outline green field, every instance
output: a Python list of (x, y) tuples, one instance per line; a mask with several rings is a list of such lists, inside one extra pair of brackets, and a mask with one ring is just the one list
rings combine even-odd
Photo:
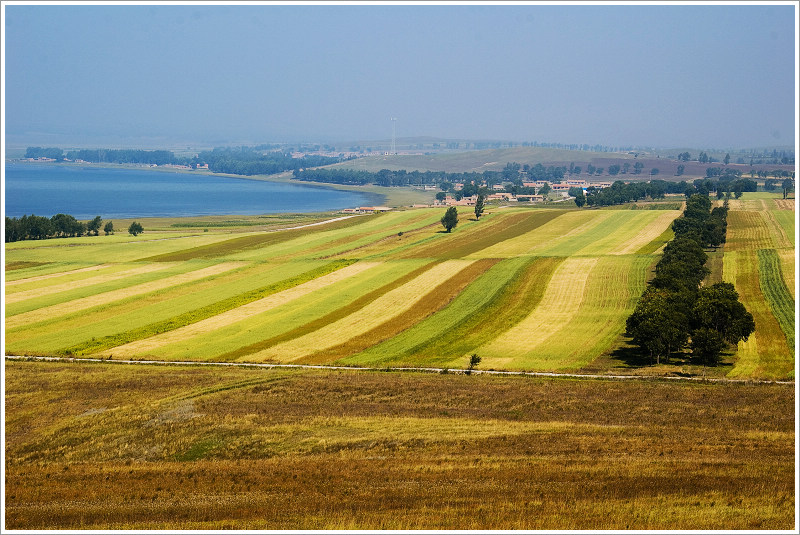
[[(297, 218), (272, 216), (264, 228), (254, 226), (260, 218), (220, 219), (226, 225), (201, 229), (202, 221), (160, 220), (139, 237), (116, 235), (6, 244), (6, 354), (96, 356), (108, 358), (369, 365), (465, 367), (471, 353), (479, 353), (486, 369), (573, 371), (590, 367), (598, 359), (608, 360), (623, 339), (625, 319), (633, 309), (664, 243), (671, 237), (670, 225), (679, 210), (592, 210), (533, 208), (492, 208), (478, 221), (466, 206), (453, 233), (445, 233), (439, 223), (442, 209), (399, 210), (378, 215), (347, 217), (327, 213), (328, 223), (291, 229)], [(728, 244), (713, 258), (719, 277), (734, 282), (757, 319), (757, 333), (733, 355), (732, 376), (777, 378), (791, 376), (793, 335), (793, 203), (758, 194), (735, 202), (729, 216)], [(308, 217), (299, 221), (324, 221)]]

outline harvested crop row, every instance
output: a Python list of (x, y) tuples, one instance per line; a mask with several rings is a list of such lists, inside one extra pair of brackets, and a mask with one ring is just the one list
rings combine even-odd
[(69, 314), (132, 297), (191, 282), (223, 273), (241, 267), (241, 263), (229, 262), (214, 265), (193, 271), (119, 289), (42, 308), (7, 318), (6, 323), (6, 329), (11, 329), (46, 319)]
[(794, 211), (784, 210), (774, 210), (769, 212), (772, 219), (773, 218), (777, 225), (782, 229), (786, 247), (795, 247), (795, 215)]
[(794, 248), (790, 249), (781, 249), (777, 251), (777, 253), (781, 261), (781, 270), (785, 285), (790, 293), (793, 299), (795, 299), (795, 267), (796, 253)]
[(64, 277), (81, 273), (97, 271), (110, 267), (113, 264), (109, 264), (105, 264), (93, 265), (91, 266), (60, 272), (23, 278), (5, 282), (6, 288), (16, 286), (22, 284), (55, 278)]
[(414, 306), (403, 313), (380, 325), (337, 346), (320, 351), (297, 361), (299, 363), (328, 363), (335, 360), (364, 350), (392, 337), (416, 324), (435, 313), (449, 303), (464, 290), (464, 288), (496, 263), (498, 259), (482, 259), (468, 266), (449, 279), (446, 284), (441, 284), (428, 293)]
[[(267, 259), (271, 261), (285, 261), (303, 258), (310, 258), (329, 255), (334, 251), (346, 250), (354, 241), (368, 242), (373, 237), (389, 228), (397, 227), (405, 222), (421, 217), (421, 214), (411, 211), (405, 212), (394, 212), (358, 217), (364, 224), (329, 230), (322, 228), (300, 234), (292, 239), (257, 249), (239, 252), (231, 256), (232, 259), (252, 261), (261, 261)], [(331, 242), (339, 243), (338, 248), (331, 249)]]
[(314, 227), (254, 234), (230, 239), (224, 241), (151, 257), (146, 260), (154, 262), (163, 262), (182, 261), (199, 258), (213, 258), (230, 255), (242, 251), (256, 249), (277, 243), (287, 241), (308, 233), (320, 230), (330, 230), (358, 225), (364, 222), (363, 218), (355, 218), (342, 219)]
[(500, 262), (471, 284), (445, 308), (395, 337), (356, 355), (342, 359), (341, 363), (365, 365), (396, 365), (409, 366), (424, 365), (460, 366), (463, 355), (467, 354), (491, 338), (494, 333), (505, 329), (528, 315), (538, 303), (553, 272), (563, 259), (559, 258), (529, 258), (517, 257)]
[[(680, 216), (681, 212), (671, 210), (658, 214), (654, 219), (644, 218), (645, 226), (642, 228), (634, 228), (626, 226), (625, 231), (627, 235), (623, 233), (621, 241), (617, 247), (610, 250), (608, 254), (617, 255), (624, 255), (637, 253), (641, 249), (646, 248), (666, 232), (671, 231), (671, 224), (674, 219)], [(597, 253), (603, 253), (600, 249)], [(634, 231), (635, 235), (631, 236)]]
[[(216, 354), (210, 359), (216, 361), (232, 361), (322, 328), (356, 312), (376, 299), (412, 280), (432, 267), (433, 262), (415, 261), (407, 262), (385, 262), (378, 268), (371, 270), (346, 284), (341, 283), (328, 289), (256, 317), (233, 328), (216, 331), (212, 334), (215, 342), (227, 343), (228, 349)], [(182, 354), (187, 358), (197, 358), (196, 351), (202, 351), (206, 336), (192, 339), (193, 352)], [(248, 340), (251, 336), (257, 337), (256, 341)]]
[[(81, 311), (69, 312), (61, 316), (43, 318), (39, 321), (6, 331), (7, 347), (13, 339), (13, 346), (20, 349), (19, 353), (26, 353), (29, 349), (51, 353), (65, 347), (71, 347), (85, 342), (93, 337), (98, 338), (112, 336), (181, 315), (204, 306), (219, 302), (295, 276), (305, 270), (324, 265), (324, 262), (277, 264), (254, 264), (195, 281), (127, 298)], [(186, 263), (186, 267), (206, 265), (193, 261)]]
[(757, 251), (759, 277), (761, 290), (786, 337), (789, 348), (793, 350), (795, 342), (795, 304), (794, 299), (785, 286), (782, 274), (780, 258), (774, 249), (763, 249)]
[(60, 353), (71, 354), (87, 354), (122, 345), (169, 331), (209, 318), (298, 285), (328, 274), (348, 266), (353, 262), (338, 261), (328, 263), (271, 284), (266, 285), (201, 307), (193, 309), (165, 320), (152, 323), (112, 335), (96, 339), (62, 349)]
[(174, 264), (147, 264), (149, 265), (140, 266), (113, 273), (97, 275), (81, 280), (75, 280), (43, 287), (19, 291), (5, 295), (5, 301), (7, 305), (43, 296), (96, 285), (128, 278), (135, 275), (151, 273), (169, 268), (174, 266)]
[(545, 291), (540, 304), (530, 315), (480, 348), (478, 352), (484, 359), (485, 365), (490, 368), (503, 368), (516, 367), (514, 362), (529, 355), (543, 342), (558, 331), (578, 313), (584, 298), (584, 290), (590, 273), (597, 263), (599, 258), (567, 258), (555, 271)]
[(654, 261), (654, 257), (636, 256), (608, 256), (600, 258), (592, 269), (586, 282), (580, 306), (572, 317), (562, 323), (555, 318), (552, 324), (556, 329), (552, 334), (547, 328), (541, 334), (541, 342), (533, 342), (527, 354), (510, 364), (514, 367), (523, 369), (563, 371), (580, 369), (604, 353), (625, 330), (625, 320), (634, 310), (637, 300), (644, 290), (647, 271)]
[(473, 261), (451, 260), (436, 265), (406, 284), (387, 293), (355, 313), (315, 331), (240, 359), (255, 362), (269, 360), (284, 362), (294, 361), (317, 351), (330, 348), (368, 331), (411, 308), (439, 284), (447, 284), (449, 279), (468, 266)]
[(377, 265), (376, 263), (361, 262), (353, 264), (343, 268), (284, 290), (250, 302), (179, 328), (150, 337), (107, 349), (108, 352), (123, 357), (146, 355), (158, 348), (170, 343), (188, 338), (207, 331), (211, 331), (243, 320), (260, 313), (291, 301), (347, 278), (352, 277)]
[(737, 356), (733, 370), (729, 373), (729, 377), (753, 377), (778, 378), (787, 376), (794, 368), (794, 354), (788, 347), (784, 333), (774, 316), (761, 290), (758, 269), (758, 257), (756, 251), (739, 251), (725, 252), (723, 277), (726, 282), (733, 283), (740, 296), (740, 300), (754, 317), (756, 330), (745, 342), (739, 342)]
[(727, 233), (726, 250), (730, 251), (753, 250), (775, 247), (773, 232), (775, 230), (767, 222), (762, 212), (750, 211), (738, 211), (730, 210), (727, 217), (728, 224)]
[[(480, 252), (481, 256), (506, 258), (516, 256), (533, 254), (552, 255), (549, 253), (542, 253), (544, 249), (553, 250), (569, 239), (589, 231), (612, 215), (612, 211), (571, 211), (567, 212), (559, 211), (552, 211), (550, 219), (540, 226), (528, 232), (505, 240), (485, 249)], [(552, 256), (568, 256), (553, 254)]]
[(400, 255), (401, 257), (450, 259), (457, 258), (491, 258), (496, 256), (489, 254), (485, 254), (485, 250), (490, 249), (493, 245), (529, 232), (543, 225), (563, 213), (554, 211), (541, 211), (529, 212), (519, 212), (494, 214), (491, 219), (477, 222), (469, 228), (451, 236), (441, 235), (428, 244), (411, 249), (407, 252)]

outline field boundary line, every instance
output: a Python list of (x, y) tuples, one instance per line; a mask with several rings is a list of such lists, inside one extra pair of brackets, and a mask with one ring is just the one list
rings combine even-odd
[[(5, 355), (5, 361), (25, 361), (70, 362), (78, 363), (83, 362), (137, 365), (217, 366), (222, 367), (280, 368), (313, 369), (352, 371), (413, 372), (467, 374), (467, 370), (459, 369), (424, 367), (372, 367), (269, 363), (237, 362), (181, 361), (151, 360), (131, 360), (45, 356)], [(795, 381), (783, 380), (734, 379), (707, 377), (657, 376), (586, 374), (572, 373), (492, 370), (482, 370), (472, 369), (471, 374), (524, 376), (580, 379), (635, 380), (658, 381), (656, 380), (745, 384), (777, 384), (794, 385)]]

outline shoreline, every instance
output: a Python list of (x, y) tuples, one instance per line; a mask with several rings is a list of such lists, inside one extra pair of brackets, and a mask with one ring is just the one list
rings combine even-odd
[[(366, 199), (364, 206), (371, 205), (388, 205), (395, 209), (406, 206), (400, 203), (387, 204), (390, 200), (390, 192), (366, 191), (363, 186), (352, 186), (315, 182), (299, 181), (291, 179), (291, 172), (286, 171), (278, 174), (270, 175), (239, 175), (202, 170), (191, 170), (175, 168), (154, 167), (136, 164), (92, 163), (84, 162), (33, 162), (22, 159), (6, 159), (4, 164), (54, 166), (77, 168), (86, 167), (94, 167), (102, 169), (114, 169), (148, 171), (164, 173), (176, 173), (186, 175), (197, 175), (293, 185), (305, 187), (341, 191), (346, 191), (363, 195)], [(179, 219), (203, 217), (227, 217), (304, 214), (324, 214), (341, 211), (341, 208), (332, 210), (242, 214), (233, 212), (228, 214), (207, 214), (160, 216), (143, 216), (139, 218), (123, 218), (126, 219), (164, 219), (165, 217)], [(372, 188), (377, 188), (380, 186), (366, 186)]]

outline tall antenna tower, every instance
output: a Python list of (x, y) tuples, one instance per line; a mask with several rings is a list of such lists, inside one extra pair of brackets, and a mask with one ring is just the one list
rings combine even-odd
[(396, 154), (396, 129), (395, 129), (397, 117), (393, 117), (389, 119), (392, 121), (392, 136), (391, 143), (390, 154)]

